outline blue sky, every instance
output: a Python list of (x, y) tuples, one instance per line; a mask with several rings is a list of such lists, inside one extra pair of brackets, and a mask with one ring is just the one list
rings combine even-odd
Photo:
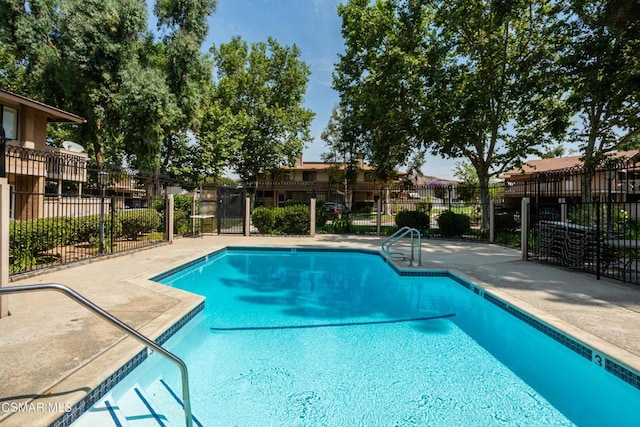
[[(216, 12), (208, 19), (209, 33), (202, 50), (207, 52), (211, 46), (228, 42), (234, 35), (239, 35), (249, 43), (264, 41), (270, 36), (277, 40), (280, 45), (291, 45), (295, 43), (301, 50), (301, 58), (310, 68), (312, 73), (307, 88), (305, 106), (315, 113), (311, 131), (313, 140), (304, 151), (303, 160), (308, 161), (320, 161), (320, 155), (327, 150), (319, 136), (328, 123), (333, 106), (339, 102), (338, 95), (331, 87), (334, 64), (338, 62), (338, 54), (344, 52), (341, 30), (341, 21), (337, 14), (337, 8), (341, 0), (219, 0)], [(444, 160), (437, 157), (429, 157), (422, 169), (423, 173), (449, 179), (453, 179), (454, 160)], [(153, 0), (147, 0), (152, 15)], [(155, 31), (155, 24), (151, 24), (151, 29)], [(154, 16), (150, 16), (151, 23)]]

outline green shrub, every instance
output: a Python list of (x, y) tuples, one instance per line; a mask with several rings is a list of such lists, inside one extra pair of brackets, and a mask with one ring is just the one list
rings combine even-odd
[(495, 237), (496, 242), (502, 243), (514, 247), (519, 247), (521, 243), (521, 238), (520, 234), (506, 233), (497, 233)]
[[(185, 194), (183, 195), (174, 195), (174, 217), (173, 224), (174, 234), (178, 234), (183, 235), (189, 233), (190, 227), (190, 217), (192, 213), (193, 196)], [(153, 208), (161, 214), (161, 223), (165, 225), (165, 218), (166, 198), (159, 198), (154, 200), (153, 204)], [(196, 199), (196, 211), (198, 210), (200, 201)]]
[(190, 218), (188, 214), (181, 210), (174, 210), (173, 226), (173, 230), (174, 234), (183, 235), (189, 233), (190, 225)]
[(36, 219), (27, 221), (15, 222), (10, 222), (10, 250), (23, 253), (29, 253), (35, 256), (36, 254), (47, 251), (55, 247), (69, 244), (73, 239), (68, 218), (47, 218), (45, 219)]
[(328, 220), (328, 214), (322, 207), (323, 203), (321, 202), (316, 202), (316, 228), (319, 229), (323, 227), (324, 227)]
[(426, 200), (421, 200), (417, 202), (417, 211), (423, 212), (427, 214), (430, 214), (433, 207), (433, 204), (430, 196), (428, 196)]
[(469, 231), (470, 227), (470, 219), (468, 215), (454, 213), (448, 209), (440, 214), (437, 220), (440, 231), (443, 237), (457, 237)]
[[(99, 240), (100, 215), (91, 215), (79, 218), (67, 218), (72, 238), (69, 243), (75, 243), (88, 242), (92, 243)], [(122, 236), (122, 225), (116, 216), (113, 226), (113, 231), (114, 237)], [(112, 228), (111, 219), (111, 215), (108, 213), (105, 217), (105, 235), (110, 234)]]
[(262, 234), (270, 234), (274, 231), (275, 223), (275, 215), (274, 208), (264, 207), (255, 208), (251, 215), (251, 219), (253, 224), (258, 230)]
[(374, 207), (374, 201), (356, 201), (352, 203), (352, 207), (351, 212), (354, 213), (363, 213), (368, 214), (373, 213)]
[(310, 203), (303, 200), (302, 200), (289, 199), (285, 201), (285, 207), (292, 206), (308, 206), (309, 204)]
[(414, 228), (422, 231), (423, 230), (429, 229), (430, 224), (430, 220), (429, 215), (421, 211), (400, 211), (395, 217), (395, 222), (398, 228), (406, 227)]
[(344, 214), (339, 217), (333, 220), (332, 227), (332, 232), (341, 234), (346, 233), (350, 233), (352, 229), (352, 223), (349, 214)]
[(276, 230), (285, 234), (308, 234), (310, 229), (310, 210), (308, 206), (298, 205), (288, 206), (282, 208), (276, 208), (276, 215), (275, 222)]
[(513, 233), (517, 231), (519, 227), (519, 224), (514, 215), (507, 213), (499, 214), (494, 216), (494, 220), (495, 228), (496, 233)]
[(308, 234), (310, 229), (310, 210), (308, 206), (304, 205), (293, 205), (282, 208), (277, 208), (261, 207), (254, 209), (251, 216), (253, 225), (263, 234)]
[(122, 235), (127, 238), (135, 240), (140, 236), (157, 230), (161, 224), (161, 218), (159, 213), (153, 209), (135, 209), (121, 212), (117, 214), (117, 219), (122, 223)]

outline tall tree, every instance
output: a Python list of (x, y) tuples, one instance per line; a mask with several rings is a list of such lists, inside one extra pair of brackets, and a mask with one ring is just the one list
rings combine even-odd
[(342, 130), (344, 115), (340, 106), (334, 106), (331, 117), (325, 129), (321, 134), (321, 138), (326, 144), (328, 151), (320, 155), (324, 161), (330, 163), (329, 174), (330, 182), (338, 184), (343, 184), (346, 190), (354, 186), (360, 169), (359, 165), (363, 155), (361, 149), (355, 145), (353, 139), (349, 138), (343, 138), (345, 131)]
[(216, 10), (217, 0), (156, 0), (154, 11), (158, 19), (158, 29), (165, 35), (162, 41), (164, 60), (163, 67), (167, 85), (172, 95), (179, 114), (172, 115), (173, 120), (163, 125), (164, 136), (158, 143), (162, 143), (163, 156), (162, 165), (163, 172), (173, 176), (183, 178), (189, 174), (190, 168), (185, 167), (191, 157), (202, 149), (192, 140), (199, 124), (199, 116), (207, 90), (207, 86), (211, 79), (212, 65), (206, 55), (200, 51), (208, 31), (207, 19)]
[[(575, 135), (581, 143), (585, 166), (590, 170), (611, 150), (628, 145), (640, 135), (640, 79), (637, 74), (640, 69), (640, 26), (634, 16), (638, 16), (638, 1), (631, 2), (588, 0), (575, 0), (570, 3), (567, 22), (570, 39), (569, 46), (561, 60), (565, 73), (572, 76), (569, 104), (577, 115), (579, 121)], [(590, 180), (587, 175), (582, 187), (583, 199), (587, 200), (591, 198)], [(629, 7), (634, 2), (636, 7)]]
[(86, 118), (88, 123), (77, 128), (79, 142), (83, 143), (95, 157), (99, 165), (104, 163), (103, 147), (117, 141), (121, 109), (117, 102), (124, 71), (130, 66), (139, 39), (146, 29), (146, 3), (142, 0), (48, 0), (22, 1), (0, 0), (0, 35), (10, 48), (15, 62), (23, 65), (25, 78), (20, 84), (22, 93), (74, 112)]
[[(522, 159), (560, 136), (567, 125), (567, 116), (562, 97), (565, 93), (564, 81), (557, 71), (555, 54), (562, 41), (558, 5), (552, 1), (517, 0), (512, 2), (487, 2), (476, 0), (437, 1), (434, 24), (435, 30), (428, 43), (445, 48), (446, 55), (441, 67), (434, 72), (434, 83), (429, 89), (429, 101), (422, 120), (426, 142), (434, 152), (446, 157), (467, 159), (476, 171), (480, 188), (480, 199), (485, 207), (489, 201), (489, 180)], [(488, 223), (487, 209), (483, 209), (483, 225)]]
[(237, 142), (237, 148), (231, 153), (230, 164), (244, 182), (255, 183), (260, 175), (281, 166), (294, 163), (301, 154), (305, 143), (310, 141), (310, 125), (314, 114), (302, 105), (310, 72), (308, 66), (299, 59), (300, 52), (297, 46), (282, 46), (274, 39), (249, 45), (239, 37), (234, 37), (230, 42), (213, 49), (218, 81), (211, 104), (223, 116), (235, 118), (236, 130), (225, 138), (232, 143)]
[(394, 177), (398, 166), (415, 167), (413, 160), (421, 160), (420, 155), (414, 156), (421, 148), (418, 118), (424, 98), (424, 79), (429, 53), (424, 42), (425, 30), (429, 9), (419, 0), (402, 1), (398, 0), (386, 1), (351, 0), (338, 6), (338, 14), (342, 19), (342, 34), (345, 41), (345, 52), (340, 55), (333, 79), (333, 86), (339, 93), (343, 110), (342, 137), (344, 143), (359, 147), (373, 167), (378, 178), (386, 181)]
[(47, 65), (58, 59), (60, 55), (57, 37), (59, 34), (56, 30), (58, 26), (60, 0), (42, 0), (30, 1), (0, 0), (0, 57), (2, 70), (0, 75), (1, 79), (0, 85), (5, 89), (39, 99), (44, 97), (42, 81)]
[(146, 29), (147, 14), (145, 2), (138, 0), (66, 0), (60, 4), (60, 16), (56, 30), (53, 34), (57, 43), (59, 54), (58, 59), (47, 64), (46, 74), (43, 80), (48, 99), (86, 118), (88, 123), (80, 128), (80, 140), (86, 144), (100, 166), (104, 163), (104, 146), (115, 144), (122, 111), (117, 102), (125, 71), (130, 65), (135, 56), (137, 44)]

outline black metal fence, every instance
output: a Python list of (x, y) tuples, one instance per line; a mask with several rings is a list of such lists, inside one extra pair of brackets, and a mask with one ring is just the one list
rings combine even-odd
[(124, 169), (97, 169), (89, 166), (86, 156), (79, 154), (71, 154), (52, 148), (48, 151), (39, 151), (12, 146), (6, 146), (6, 176), (10, 185), (10, 271), (12, 275), (72, 262), (106, 254), (127, 251), (153, 245), (165, 240), (163, 224), (164, 187), (168, 184), (150, 176), (143, 176)]
[(640, 235), (640, 164), (630, 159), (609, 159), (590, 169), (576, 168), (535, 174), (526, 180), (520, 180), (505, 190), (513, 198), (529, 197), (530, 203), (528, 209), (528, 257), (532, 259), (595, 274), (599, 277), (606, 277), (636, 284), (640, 283), (639, 243)]
[[(628, 158), (605, 161), (590, 169), (569, 169), (512, 177), (508, 182), (493, 185), (485, 191), (466, 185), (432, 183), (418, 186), (407, 183), (384, 186), (372, 183), (359, 183), (354, 186), (312, 182), (282, 181), (259, 182), (255, 188), (200, 188), (175, 198), (174, 233), (184, 235), (204, 233), (225, 234), (264, 233), (253, 219), (245, 223), (246, 194), (254, 194), (250, 207), (251, 215), (261, 206), (282, 207), (308, 204), (316, 199), (316, 232), (389, 235), (405, 224), (419, 229), (425, 237), (450, 237), (489, 240), (489, 204), (480, 203), (480, 193), (488, 193), (496, 211), (493, 233), (496, 241), (519, 247), (521, 235), (527, 236), (528, 258), (633, 283), (640, 283), (640, 166)], [(53, 148), (44, 152), (7, 145), (5, 153), (6, 176), (10, 185), (10, 274), (17, 274), (103, 255), (147, 247), (165, 240), (165, 194), (181, 187), (164, 179), (137, 174), (125, 169), (98, 169), (90, 167), (86, 156)], [(530, 200), (525, 212), (521, 212), (523, 198)], [(521, 225), (521, 216), (528, 220)]]
[[(440, 226), (441, 222), (440, 217), (444, 212), (449, 211), (468, 218), (468, 227), (455, 236), (476, 239), (488, 239), (488, 217), (489, 205), (480, 203), (480, 189), (464, 185), (442, 184), (421, 185), (395, 184), (386, 186), (370, 183), (359, 183), (351, 188), (336, 184), (288, 181), (259, 182), (255, 192), (255, 206), (284, 207), (289, 205), (308, 204), (311, 199), (315, 197), (317, 214), (316, 231), (320, 233), (345, 233), (390, 235), (408, 221), (413, 227), (418, 228), (427, 236), (442, 236), (444, 231)], [(507, 208), (502, 206), (503, 184), (496, 184), (487, 190), (492, 200), (499, 204), (498, 211), (503, 213)], [(261, 231), (252, 226), (251, 231), (258, 234)]]

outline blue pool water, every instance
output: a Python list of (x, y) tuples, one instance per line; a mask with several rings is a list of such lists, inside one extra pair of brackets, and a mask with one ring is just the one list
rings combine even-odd
[[(640, 391), (609, 373), (603, 368), (492, 303), (450, 276), (401, 276), (376, 253), (309, 251), (265, 251), (229, 249), (160, 280), (166, 284), (206, 296), (205, 310), (164, 345), (184, 360), (189, 367), (193, 410), (204, 426), (293, 426), (298, 425), (343, 426), (469, 426), (636, 425), (640, 416)], [(140, 385), (161, 376), (176, 389), (180, 389), (179, 373), (173, 365), (153, 357), (132, 373)]]

